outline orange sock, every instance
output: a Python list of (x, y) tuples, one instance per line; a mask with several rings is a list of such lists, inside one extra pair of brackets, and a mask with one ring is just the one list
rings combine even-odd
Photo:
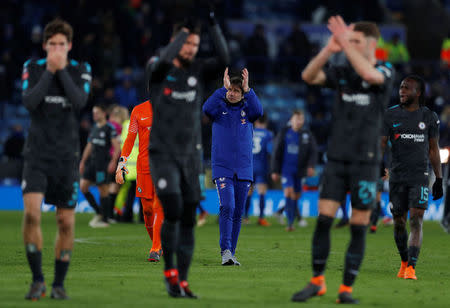
[(153, 221), (153, 199), (151, 199), (141, 198), (141, 202), (143, 207), (143, 215), (146, 229), (153, 243), (154, 226)]
[(348, 293), (352, 293), (352, 288), (351, 286), (347, 286), (343, 284), (341, 284), (339, 289), (339, 293), (344, 293), (344, 292)]
[(153, 241), (152, 250), (156, 251), (160, 251), (161, 249), (161, 228), (163, 223), (164, 217), (163, 207), (162, 207), (161, 203), (157, 197), (155, 196), (153, 203), (153, 214), (154, 212), (153, 219)]

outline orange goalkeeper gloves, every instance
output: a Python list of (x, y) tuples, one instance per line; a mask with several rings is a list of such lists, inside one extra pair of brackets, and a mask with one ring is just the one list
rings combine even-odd
[(127, 158), (123, 156), (121, 157), (120, 157), (118, 165), (116, 171), (115, 179), (117, 184), (123, 184), (124, 182), (124, 174), (128, 174), (129, 172), (126, 166), (127, 160)]

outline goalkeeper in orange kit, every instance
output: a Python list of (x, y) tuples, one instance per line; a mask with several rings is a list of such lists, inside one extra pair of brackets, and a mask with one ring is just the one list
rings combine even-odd
[(116, 181), (119, 185), (124, 183), (124, 173), (129, 173), (126, 167), (127, 159), (131, 152), (137, 135), (139, 133), (139, 152), (137, 162), (136, 196), (141, 198), (146, 229), (153, 243), (149, 254), (148, 261), (153, 262), (158, 262), (162, 253), (160, 236), (162, 223), (164, 218), (163, 210), (160, 202), (156, 195), (150, 172), (148, 147), (149, 147), (150, 134), (153, 120), (153, 111), (149, 100), (134, 107), (131, 114), (127, 137), (124, 143), (118, 165), (116, 171)]

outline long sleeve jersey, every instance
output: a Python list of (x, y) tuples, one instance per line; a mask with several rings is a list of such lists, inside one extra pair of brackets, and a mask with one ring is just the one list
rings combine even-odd
[(212, 147), (211, 152), (212, 176), (213, 180), (222, 177), (227, 177), (232, 178), (236, 175), (239, 180), (246, 180), (253, 181), (253, 156), (252, 152), (253, 122), (263, 114), (263, 109), (261, 104), (255, 93), (252, 89), (244, 95), (244, 99), (240, 102), (236, 104), (230, 104), (225, 98), (227, 90), (223, 87), (215, 91), (212, 96), (208, 98), (203, 107), (203, 112), (212, 119), (213, 123), (212, 128)]

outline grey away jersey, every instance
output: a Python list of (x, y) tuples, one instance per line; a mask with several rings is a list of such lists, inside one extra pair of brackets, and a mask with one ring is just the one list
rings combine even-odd
[(350, 65), (331, 67), (325, 70), (326, 78), (325, 86), (336, 89), (337, 93), (337, 98), (333, 108), (333, 120), (332, 124), (328, 150), (328, 158), (333, 160), (351, 162), (377, 163), (381, 160), (380, 141), (383, 114), (388, 104), (393, 85), (395, 71), (390, 63), (377, 63), (375, 68), (383, 74), (385, 79), (384, 83), (380, 85), (370, 85), (359, 76)]
[(33, 161), (42, 164), (51, 164), (54, 169), (62, 169), (66, 168), (63, 162), (79, 159), (79, 138), (78, 134), (79, 128), (78, 114), (81, 108), (86, 104), (91, 84), (91, 69), (88, 63), (79, 63), (74, 60), (70, 60), (66, 68), (53, 74), (46, 70), (46, 58), (38, 60), (29, 60), (23, 65), (22, 82), (22, 95), (23, 103), (30, 112), (31, 123), (24, 149), (25, 160)]
[(392, 155), (392, 159), (390, 171), (390, 182), (401, 182), (417, 184), (428, 184), (429, 145), (429, 138), (438, 138), (439, 132), (439, 119), (437, 115), (426, 107), (420, 107), (417, 111), (410, 112), (404, 109), (399, 104), (388, 109), (384, 118), (383, 135), (388, 137), (392, 145), (391, 151)]

